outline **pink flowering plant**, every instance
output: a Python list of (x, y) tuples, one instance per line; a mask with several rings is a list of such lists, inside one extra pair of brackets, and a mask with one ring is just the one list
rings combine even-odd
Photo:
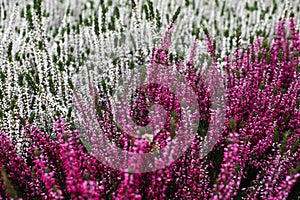
[[(27, 6), (26, 10), (24, 35), (30, 35), (21, 50), (16, 49), (8, 32), (3, 35), (10, 39), (7, 51), (1, 42), (0, 53), (4, 52), (0, 74), (0, 199), (7, 199), (284, 199), (299, 199), (300, 171), (300, 34), (297, 28), (295, 14), (285, 15), (277, 23), (274, 37), (268, 37), (264, 34), (248, 37), (248, 45), (242, 46), (243, 31), (238, 28), (232, 36), (224, 34), (225, 41), (231, 45), (224, 53), (218, 46), (218, 41), (209, 34), (208, 28), (203, 26), (203, 39), (199, 29), (193, 30), (188, 57), (171, 46), (179, 42), (175, 36), (176, 26), (180, 26), (180, 8), (170, 20), (160, 43), (150, 46), (148, 55), (141, 54), (122, 60), (105, 48), (111, 42), (106, 38), (122, 38), (124, 33), (119, 10), (114, 8), (113, 13), (105, 5), (99, 2), (102, 19), (98, 23), (97, 13), (90, 13), (92, 21), (79, 15), (78, 26), (71, 27), (67, 16), (78, 14), (67, 9), (65, 17), (66, 28), (57, 31), (61, 36), (49, 36), (49, 41), (56, 41), (51, 45), (42, 29), (46, 13), (42, 13), (41, 1), (35, 0), (32, 8)], [(159, 31), (163, 26), (160, 22), (160, 12), (153, 10), (153, 2), (142, 5), (147, 20)], [(206, 43), (209, 58), (206, 66), (198, 61), (199, 45), (202, 40)], [(137, 14), (136, 1), (131, 1), (132, 13), (136, 26), (142, 26)], [(101, 64), (107, 66), (98, 71), (94, 65), (98, 59), (95, 55), (101, 55)], [(79, 87), (73, 81), (73, 77), (84, 79)], [(186, 0), (186, 8), (191, 9), (194, 5)], [(104, 62), (112, 57), (113, 67)], [(92, 0), (86, 10), (95, 8)], [(30, 43), (37, 49), (30, 54)], [(50, 46), (56, 48), (56, 53), (47, 50)], [(113, 15), (108, 22), (104, 20), (109, 14)], [(90, 47), (100, 47), (95, 53)], [(74, 47), (85, 49), (84, 54)], [(123, 46), (113, 48), (121, 52)], [(140, 40), (135, 46), (143, 46)], [(127, 64), (117, 65), (124, 60)], [(86, 93), (82, 94), (81, 85)], [(93, 27), (85, 29), (84, 25)], [(94, 75), (100, 71), (101, 76)], [(137, 69), (135, 62), (140, 63)]]

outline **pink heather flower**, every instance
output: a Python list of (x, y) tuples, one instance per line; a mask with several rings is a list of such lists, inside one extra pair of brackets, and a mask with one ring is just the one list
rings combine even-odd
[[(300, 37), (294, 19), (290, 19), (290, 40), (284, 27), (287, 19), (279, 21), (276, 31), (276, 39), (270, 43), (263, 38), (258, 38), (244, 50), (239, 47), (234, 51), (232, 58), (228, 56), (224, 58), (226, 77), (226, 95), (227, 99), (225, 123), (212, 120), (210, 92), (216, 89), (206, 87), (206, 78), (197, 73), (195, 62), (197, 51), (197, 39), (193, 44), (190, 51), (190, 57), (185, 64), (182, 59), (175, 62), (175, 67), (191, 85), (198, 98), (200, 117), (199, 130), (187, 151), (178, 159), (163, 169), (145, 173), (134, 173), (134, 171), (120, 172), (103, 164), (90, 154), (80, 137), (78, 131), (72, 131), (62, 117), (54, 122), (54, 137), (50, 139), (49, 134), (27, 123), (23, 127), (28, 145), (24, 150), (28, 154), (22, 157), (17, 152), (14, 144), (5, 133), (0, 132), (0, 167), (3, 171), (0, 181), (0, 197), (7, 199), (11, 197), (22, 199), (187, 199), (232, 199), (236, 198), (257, 199), (288, 199), (292, 189), (299, 186), (300, 130), (300, 79), (299, 66)], [(111, 122), (111, 106), (109, 101), (97, 102), (101, 106), (105, 105), (106, 109), (95, 110), (95, 105), (86, 106), (78, 95), (77, 103), (80, 107), (80, 111), (86, 121), (83, 128), (95, 143), (101, 139), (95, 133), (95, 127), (103, 127), (104, 135), (120, 146), (123, 150), (142, 153), (150, 151), (157, 147), (150, 142), (139, 140), (132, 141), (128, 133), (120, 131), (118, 126)], [(144, 98), (147, 92), (152, 101), (162, 106), (168, 115), (174, 110), (180, 118), (180, 102), (172, 92), (162, 86), (149, 84), (139, 89), (131, 110), (131, 115), (140, 125), (146, 125), (151, 120), (146, 116), (150, 105)], [(163, 45), (152, 52), (151, 63), (155, 69), (169, 69), (173, 65), (169, 50), (174, 23), (171, 24), (164, 37)], [(204, 148), (201, 143), (207, 135), (210, 123), (221, 126), (222, 134), (217, 144), (207, 156), (200, 158), (199, 153)], [(166, 123), (161, 133), (153, 139), (163, 148), (170, 136), (170, 123)], [(208, 48), (213, 60), (213, 67), (218, 67), (217, 59), (218, 55), (211, 38), (206, 31)], [(90, 96), (96, 98), (96, 93), (90, 85)], [(106, 152), (100, 151), (99, 154), (113, 154), (116, 152)], [(172, 121), (170, 116), (166, 122)], [(178, 126), (182, 123), (178, 120)]]

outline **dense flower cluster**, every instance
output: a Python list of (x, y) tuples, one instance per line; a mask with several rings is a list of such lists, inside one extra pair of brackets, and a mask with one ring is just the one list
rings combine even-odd
[[(299, 21), (300, 7), (294, 0), (283, 4), (281, 0), (265, 1), (208, 1), (186, 0), (162, 1), (106, 0), (52, 1), (32, 0), (28, 1), (0, 0), (0, 177), (0, 199), (291, 199), (300, 199), (300, 36), (296, 25)], [(164, 78), (161, 84), (150, 81), (140, 87), (135, 88), (129, 108), (123, 104), (111, 105), (111, 95), (123, 90), (117, 82), (130, 76), (134, 70), (141, 70), (144, 66), (152, 78), (158, 70), (165, 70), (166, 74), (158, 73), (158, 78)], [(115, 159), (115, 165), (134, 167), (121, 171), (103, 162), (107, 155), (118, 155), (116, 151), (98, 148), (97, 144), (103, 142), (103, 136), (125, 152), (158, 154), (172, 142), (175, 147), (168, 152), (147, 161), (149, 166), (140, 166), (142, 156), (133, 157), (129, 160)], [(185, 122), (185, 113), (191, 121), (198, 117), (197, 131), (187, 149), (173, 161), (171, 157), (183, 149), (182, 143), (188, 140), (189, 135), (179, 129)], [(196, 99), (192, 99), (185, 85), (177, 85), (177, 94), (171, 86), (174, 82), (173, 71), (191, 87)], [(153, 136), (142, 137), (144, 130), (134, 136), (130, 134), (140, 132), (135, 126), (153, 125)], [(193, 100), (198, 104), (195, 113), (185, 111), (182, 106)], [(153, 166), (163, 166), (142, 173), (137, 170), (142, 168), (153, 169)], [(211, 147), (209, 143), (218, 133), (217, 143)], [(88, 103), (82, 91), (88, 91)], [(219, 109), (222, 105), (225, 110), (224, 116)], [(113, 120), (113, 114), (117, 114), (119, 121)], [(162, 113), (166, 118), (155, 117)], [(127, 116), (134, 120), (130, 124)], [(176, 10), (174, 16), (169, 14)], [(203, 53), (202, 46), (207, 47)], [(163, 30), (167, 30), (162, 38)], [(99, 135), (100, 127), (103, 135)]]
[[(205, 129), (198, 132), (188, 151), (170, 165), (163, 169), (145, 173), (120, 172), (108, 167), (89, 155), (77, 132), (69, 130), (62, 118), (57, 119), (54, 126), (55, 138), (51, 137), (25, 120), (22, 127), (25, 139), (28, 144), (26, 148), (27, 156), (20, 156), (14, 148), (14, 145), (5, 132), (0, 133), (0, 165), (2, 170), (1, 191), (2, 198), (45, 199), (230, 199), (234, 198), (259, 199), (280, 199), (295, 198), (291, 192), (296, 190), (299, 184), (300, 156), (299, 140), (300, 132), (300, 76), (299, 68), (300, 36), (296, 29), (294, 19), (290, 18), (290, 38), (284, 26), (287, 19), (283, 18), (279, 23), (276, 30), (276, 37), (271, 43), (265, 38), (251, 38), (250, 45), (247, 49), (241, 48), (238, 43), (233, 57), (228, 56), (224, 58), (226, 75), (227, 101), (225, 124), (222, 135), (214, 149), (204, 158), (199, 157), (199, 145), (207, 130), (204, 124), (209, 122), (209, 114), (201, 116), (201, 124)], [(202, 98), (209, 95), (204, 85), (198, 80), (192, 61), (187, 63), (185, 77), (191, 80), (198, 95), (200, 108), (204, 105), (206, 109), (211, 106)], [(217, 53), (208, 34), (207, 42), (214, 63), (217, 59)], [(167, 56), (166, 51), (156, 51), (156, 58), (165, 63)], [(142, 101), (134, 105), (138, 108), (144, 106)], [(141, 88), (140, 97), (147, 92)], [(140, 117), (137, 112), (133, 114), (136, 118)], [(240, 36), (238, 31), (236, 35), (238, 41)], [(154, 89), (149, 85), (148, 90)]]

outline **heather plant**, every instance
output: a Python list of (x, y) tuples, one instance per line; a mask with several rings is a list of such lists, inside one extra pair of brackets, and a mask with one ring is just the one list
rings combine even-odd
[[(149, 62), (150, 54), (153, 47), (161, 42), (162, 36), (168, 25), (175, 11), (180, 5), (181, 9), (174, 31), (171, 48), (179, 56), (187, 56), (194, 36), (199, 36), (199, 48), (203, 48), (204, 36), (201, 32), (201, 24), (208, 29), (215, 39), (214, 46), (218, 48), (218, 53), (223, 56), (234, 47), (235, 38), (233, 34), (238, 27), (241, 31), (241, 45), (245, 44), (250, 36), (250, 31), (256, 35), (269, 37), (274, 34), (274, 27), (284, 8), (294, 9), (295, 19), (298, 19), (299, 6), (292, 1), (287, 4), (283, 4), (278, 1), (261, 3), (240, 2), (236, 5), (233, 1), (223, 2), (217, 1), (174, 1), (170, 2), (146, 1), (133, 2), (129, 1), (79, 1), (75, 4), (64, 0), (51, 2), (41, 1), (9, 1), (1, 0), (1, 7), (1, 84), (1, 129), (11, 136), (18, 137), (22, 135), (17, 122), (20, 118), (15, 116), (17, 110), (22, 120), (28, 119), (38, 126), (50, 133), (53, 132), (52, 125), (54, 121), (54, 116), (63, 116), (70, 125), (74, 118), (74, 113), (72, 103), (74, 80), (78, 80), (77, 75), (86, 69), (93, 70), (93, 75), (97, 81), (105, 80), (108, 86), (113, 87), (114, 78), (117, 71), (125, 76), (126, 69)], [(197, 65), (204, 62), (198, 57), (196, 61)], [(197, 54), (203, 54), (202, 50)], [(84, 75), (84, 79), (88, 78)]]
[[(300, 101), (299, 70), (300, 35), (297, 27), (299, 7), (294, 0), (284, 4), (279, 1), (258, 2), (242, 1), (141, 1), (64, 1), (8, 1), (2, 0), (0, 7), (0, 63), (0, 166), (1, 170), (0, 193), (2, 199), (295, 199), (299, 198), (299, 153), (300, 116), (299, 105)], [(123, 130), (128, 121), (118, 124), (110, 117), (118, 111), (119, 120), (126, 117), (124, 104), (116, 111), (110, 101), (113, 95), (123, 91), (119, 80), (126, 80), (133, 71), (144, 69), (151, 74), (151, 69), (164, 69), (170, 84), (184, 78), (181, 90), (191, 95), (184, 101), (195, 100), (198, 106), (195, 112), (188, 115), (199, 121), (194, 136), (185, 150), (180, 142), (188, 141), (187, 134), (176, 140), (184, 114), (181, 92), (175, 94), (166, 88), (151, 84), (139, 88), (134, 85), (126, 87), (137, 89), (130, 110), (130, 116), (137, 125), (144, 126), (153, 121), (160, 125), (161, 133), (141, 141), (132, 136), (130, 126)], [(119, 152), (102, 150), (95, 146), (104, 136), (127, 152), (139, 154), (131, 160), (116, 159), (115, 165), (109, 166), (103, 160), (108, 155), (116, 156)], [(159, 157), (159, 151), (172, 142), (175, 148)], [(167, 119), (149, 118), (151, 111), (157, 115), (166, 112)], [(147, 161), (147, 169), (153, 169), (151, 165), (160, 167), (142, 173), (140, 169), (145, 169), (142, 161)], [(148, 159), (140, 155), (151, 151), (156, 157)], [(205, 76), (209, 69), (215, 69), (214, 76)], [(223, 100), (219, 90), (224, 85), (225, 96)], [(224, 115), (216, 109), (226, 105)], [(177, 71), (177, 80), (167, 76)], [(125, 166), (125, 170), (117, 170), (115, 166)], [(188, 93), (187, 85), (191, 86), (193, 93)], [(162, 106), (153, 111), (156, 103)], [(97, 135), (102, 127), (104, 135)], [(179, 155), (173, 161), (170, 155)], [(97, 137), (86, 138), (94, 133)], [(164, 125), (159, 120), (167, 120)], [(144, 72), (137, 74), (144, 77)]]

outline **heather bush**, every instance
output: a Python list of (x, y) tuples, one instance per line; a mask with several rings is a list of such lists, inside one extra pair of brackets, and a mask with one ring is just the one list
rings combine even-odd
[[(47, 2), (40, 0), (15, 2), (2, 0), (0, 10), (1, 61), (0, 76), (0, 166), (1, 170), (0, 193), (2, 199), (299, 199), (300, 153), (300, 55), (300, 34), (296, 26), (300, 7), (294, 2), (280, 3), (275, 0), (271, 3), (221, 1), (79, 1), (75, 4), (64, 0)], [(149, 73), (155, 73), (154, 69), (165, 70), (167, 87), (176, 81), (171, 74), (175, 73), (189, 85), (194, 96), (188, 96), (187, 87), (179, 85), (176, 95), (166, 87), (149, 83), (137, 89), (130, 108), (123, 105), (112, 105), (112, 96), (123, 89), (118, 81), (127, 79), (134, 71), (143, 68)], [(135, 128), (125, 120), (118, 125), (111, 116), (116, 113), (113, 106), (117, 107), (119, 118), (124, 120), (128, 109), (135, 124), (143, 127), (151, 123), (162, 125), (159, 133), (144, 140), (138, 140), (130, 134)], [(131, 160), (116, 159), (114, 165), (107, 165), (104, 161), (107, 155), (118, 155), (117, 152), (97, 148), (96, 144), (103, 141), (103, 135), (124, 151), (138, 155)], [(171, 142), (177, 148), (152, 160), (146, 160), (149, 166), (161, 166), (153, 170), (139, 171), (143, 153), (152, 152), (156, 154)], [(178, 128), (184, 123), (183, 114), (199, 122), (193, 138), (185, 150), (182, 144), (191, 136)], [(184, 112), (182, 101), (187, 102), (194, 100), (198, 106), (195, 113)], [(162, 106), (152, 113), (166, 113), (165, 125), (160, 118), (149, 118), (152, 107)], [(126, 166), (122, 171), (113, 166)], [(219, 94), (223, 84), (224, 95)], [(214, 135), (219, 136), (213, 144)], [(172, 161), (172, 155), (179, 155)], [(204, 142), (208, 139), (213, 145)]]

